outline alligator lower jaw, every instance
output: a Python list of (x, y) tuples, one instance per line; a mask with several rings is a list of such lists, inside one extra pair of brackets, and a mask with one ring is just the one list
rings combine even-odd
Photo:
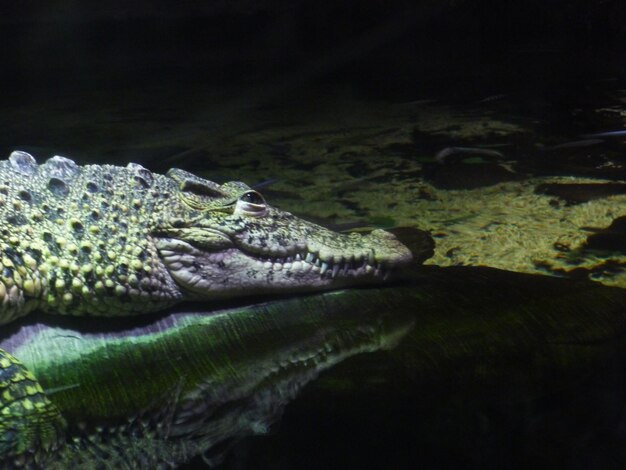
[(322, 261), (311, 253), (280, 257), (259, 256), (233, 247), (216, 251), (205, 251), (183, 241), (175, 239), (159, 239), (156, 244), (165, 266), (174, 279), (185, 289), (203, 297), (211, 297), (233, 295), (233, 291), (256, 294), (271, 291), (314, 290), (337, 287), (354, 283), (380, 281), (385, 280), (391, 270), (382, 264), (371, 265), (366, 258), (358, 264), (350, 259), (332, 263)]

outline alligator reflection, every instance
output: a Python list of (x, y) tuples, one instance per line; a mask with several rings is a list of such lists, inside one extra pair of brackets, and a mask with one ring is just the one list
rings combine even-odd
[[(626, 354), (626, 290), (589, 282), (513, 273), (485, 268), (450, 268), (420, 267), (404, 283), (386, 287), (354, 289), (269, 301), (206, 313), (178, 312), (113, 331), (92, 327), (82, 332), (64, 325), (35, 322), (12, 327), (0, 346), (19, 356), (38, 377), (69, 423), (65, 448), (45, 462), (46, 468), (82, 467), (99, 462), (115, 467), (148, 467), (160, 463), (177, 465), (204, 453), (209, 464), (218, 464), (225, 455), (224, 468), (281, 469), (407, 468), (407, 463), (422, 468), (525, 468), (557, 461), (569, 468), (609, 468), (626, 465), (624, 448), (624, 393)], [(278, 431), (262, 439), (245, 437), (265, 433), (299, 391), (301, 395), (287, 409)], [(356, 355), (387, 347), (386, 353)]]
[(218, 464), (229, 445), (244, 436), (265, 433), (303, 386), (318, 376), (320, 372), (355, 354), (393, 347), (413, 325), (413, 317), (401, 312), (388, 313), (389, 302), (378, 290), (355, 289), (272, 301), (209, 312), (173, 312), (151, 320), (138, 316), (135, 325), (127, 318), (113, 328), (110, 321), (92, 321), (81, 330), (72, 322), (39, 316), (10, 327), (0, 345), (19, 357), (35, 375), (68, 422), (65, 442), (59, 450), (48, 454), (40, 464), (46, 468), (94, 467), (101, 464), (111, 468), (152, 468), (159, 464), (177, 465), (203, 453), (210, 464)]

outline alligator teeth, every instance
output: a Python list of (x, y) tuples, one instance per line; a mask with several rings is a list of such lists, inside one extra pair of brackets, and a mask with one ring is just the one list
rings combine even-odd
[(375, 264), (375, 275), (383, 277), (383, 279), (387, 279), (391, 270), (386, 266), (382, 263), (380, 262)]
[[(352, 254), (344, 256), (329, 257), (324, 262), (319, 254), (307, 251), (295, 252), (291, 255), (287, 255), (274, 257), (259, 253), (258, 260), (265, 268), (277, 271), (286, 271), (307, 273), (312, 270), (324, 277), (328, 272), (327, 278), (335, 278), (339, 276), (358, 276), (363, 274), (372, 275), (387, 279), (390, 271), (380, 262), (376, 262), (374, 251), (369, 252), (360, 254)], [(170, 261), (182, 262), (186, 265), (184, 257), (177, 253), (177, 259)], [(164, 254), (169, 254), (167, 249)]]
[[(327, 263), (325, 262), (324, 261), (321, 265), (320, 274), (323, 275), (324, 275), (328, 268), (329, 267)], [(317, 263), (316, 264), (317, 266)]]

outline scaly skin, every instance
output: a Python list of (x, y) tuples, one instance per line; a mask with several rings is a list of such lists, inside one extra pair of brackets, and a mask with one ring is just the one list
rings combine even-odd
[[(154, 174), (135, 163), (123, 168), (109, 165), (79, 166), (64, 157), (55, 157), (40, 165), (26, 152), (13, 152), (7, 161), (0, 161), (0, 325), (35, 310), (82, 316), (117, 316), (157, 311), (184, 300), (201, 300), (288, 291), (320, 290), (379, 280), (395, 267), (411, 262), (412, 253), (391, 234), (378, 229), (367, 235), (335, 233), (266, 204), (261, 195), (239, 181), (219, 185), (174, 168), (165, 175)], [(0, 409), (0, 442), (6, 455), (20, 457), (26, 449), (53, 446), (60, 437), (64, 421), (17, 360), (0, 350)]]

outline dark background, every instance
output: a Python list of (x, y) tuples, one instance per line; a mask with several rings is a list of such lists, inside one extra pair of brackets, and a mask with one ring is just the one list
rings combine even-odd
[(3, 2), (0, 8), (0, 84), (4, 91), (2, 99), (23, 99), (70, 90), (131, 87), (159, 84), (182, 89), (190, 83), (212, 86), (262, 86), (267, 94), (347, 83), (355, 89), (380, 97), (409, 98), (431, 92), (479, 93), (500, 93), (512, 87), (532, 87), (550, 92), (566, 84), (618, 79), (624, 76), (626, 5), (618, 0), (486, 1), (461, 0), (263, 1), (182, 1), (88, 2), (60, 0), (43, 2)]

